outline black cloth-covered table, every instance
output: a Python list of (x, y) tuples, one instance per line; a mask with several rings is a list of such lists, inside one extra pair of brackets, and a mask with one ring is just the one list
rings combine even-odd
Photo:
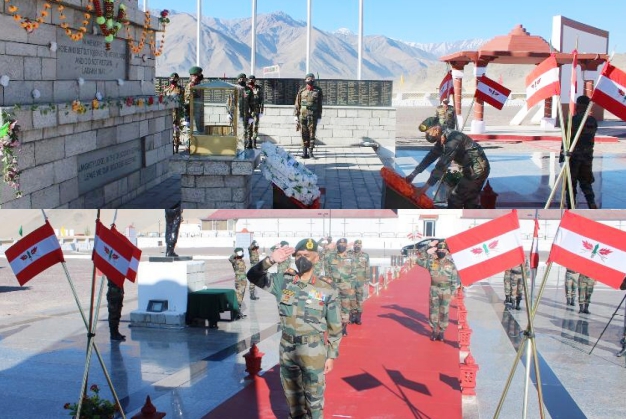
[(188, 294), (188, 298), (186, 320), (189, 325), (195, 318), (207, 319), (210, 326), (215, 327), (220, 319), (220, 313), (230, 311), (231, 313), (231, 320), (234, 320), (235, 314), (239, 309), (235, 291), (231, 289), (205, 289)]

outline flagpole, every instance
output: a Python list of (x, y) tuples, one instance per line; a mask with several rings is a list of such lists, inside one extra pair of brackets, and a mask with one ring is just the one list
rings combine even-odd
[[(568, 193), (567, 189), (565, 188), (566, 182), (569, 187), (570, 203), (572, 209), (576, 208), (575, 207), (574, 196), (574, 192), (572, 187), (572, 183), (570, 167), (570, 158), (569, 153), (565, 153), (564, 159), (564, 163), (566, 179), (562, 185), (562, 191), (560, 208), (563, 208), (563, 201), (565, 198), (565, 194)], [(565, 127), (561, 126), (561, 131), (563, 142), (563, 150), (570, 150), (571, 138), (566, 135)], [(558, 102), (558, 111), (560, 120), (563, 121), (563, 113), (561, 99), (560, 101), (560, 96), (561, 95), (557, 96)], [(571, 131), (571, 119), (570, 124), (569, 130)]]
[[(475, 97), (473, 97), (471, 102), (469, 111), (468, 112), (467, 118), (464, 119), (463, 124), (460, 130), (460, 132), (463, 132), (464, 129), (467, 121), (472, 112), (475, 101)], [(462, 110), (462, 104), (461, 106), (461, 112)]]

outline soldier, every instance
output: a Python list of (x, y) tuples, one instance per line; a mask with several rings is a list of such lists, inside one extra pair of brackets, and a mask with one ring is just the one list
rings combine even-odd
[[(202, 67), (194, 66), (189, 69), (190, 80), (185, 87), (184, 94), (184, 105), (186, 114), (188, 118), (191, 118), (190, 111), (190, 104), (192, 100), (202, 99), (200, 91), (194, 91), (192, 96), (192, 88), (202, 82), (204, 78), (202, 72), (203, 72)], [(194, 116), (193, 114), (194, 122), (194, 131), (203, 132), (204, 128), (204, 109), (194, 109)]]
[(256, 84), (256, 78), (254, 75), (250, 75), (248, 81), (248, 86), (251, 91), (250, 101), (251, 117), (253, 122), (247, 126), (250, 131), (248, 138), (251, 138), (251, 147), (257, 149), (257, 144), (259, 125), (260, 119), (264, 112), (264, 99), (262, 87)]
[(457, 130), (457, 120), (455, 112), (454, 107), (449, 105), (449, 98), (444, 98), (440, 106), (437, 106), (436, 111), (436, 116), (441, 126), (450, 130)]
[[(595, 200), (595, 195), (592, 186), (594, 181), (593, 170), (593, 152), (596, 132), (598, 128), (597, 120), (593, 116), (589, 115), (587, 119), (574, 149), (570, 154), (569, 167), (572, 183), (574, 200), (576, 199), (577, 189), (577, 185), (580, 184), (580, 189), (584, 193), (589, 209), (598, 209)], [(576, 107), (575, 114), (572, 119), (571, 138), (573, 140), (579, 128), (590, 101), (589, 97), (585, 96), (579, 96), (576, 101)], [(567, 189), (566, 200), (567, 208), (572, 208), (570, 201), (569, 189)], [(562, 147), (559, 162), (564, 163), (563, 145)], [(566, 188), (569, 188), (567, 181)]]
[(479, 208), (478, 197), (490, 171), (490, 166), (482, 147), (468, 136), (458, 131), (443, 130), (436, 117), (429, 117), (420, 124), (419, 130), (426, 133), (426, 141), (435, 143), (433, 147), (412, 172), (405, 178), (409, 183), (436, 160), (439, 159), (428, 180), (422, 187), (418, 188), (417, 194), (420, 195), (426, 192), (428, 188), (434, 185), (443, 177), (452, 161), (456, 162), (461, 168), (463, 176), (459, 182), (452, 190), (448, 198), (448, 208)]
[[(446, 243), (442, 241), (433, 240), (428, 248), (424, 247), (417, 249), (417, 264), (429, 271), (431, 278), (429, 313), (429, 323), (432, 329), (431, 340), (444, 341), (444, 333), (448, 325), (449, 315), (449, 306), (452, 293), (459, 285), (458, 272), (453, 262), (447, 257), (448, 253), (448, 248)], [(436, 246), (435, 250), (432, 246)]]
[[(292, 262), (291, 257), (288, 257), (285, 261), (278, 263), (277, 264), (277, 271), (282, 273), (290, 269), (291, 263)], [(272, 252), (279, 248), (284, 247), (289, 247), (289, 243), (286, 241), (281, 241), (280, 243), (271, 247), (270, 250)]]
[(179, 106), (178, 106), (172, 110), (173, 138), (174, 153), (178, 153), (181, 142), (181, 132), (183, 125), (184, 117), (183, 94), (184, 92), (179, 83), (180, 79), (178, 73), (172, 73), (169, 78), (169, 83), (163, 90), (163, 94), (166, 96), (173, 96), (178, 102)]
[(313, 152), (315, 144), (317, 126), (321, 119), (322, 115), (322, 110), (323, 94), (321, 89), (315, 85), (315, 77), (312, 73), (308, 73), (305, 77), (306, 86), (300, 89), (296, 97), (295, 106), (295, 114), (294, 119), (297, 125), (297, 129), (301, 129), (301, 134), (303, 149), (303, 158), (308, 159), (309, 157), (314, 158)]
[(113, 282), (107, 278), (108, 291), (106, 295), (108, 306), (108, 320), (110, 332), (110, 339), (113, 341), (125, 341), (125, 335), (120, 334), (119, 329), (119, 324), (121, 317), (124, 296), (124, 292), (123, 288), (119, 287)]
[(235, 315), (236, 320), (246, 317), (241, 313), (243, 300), (247, 283), (246, 278), (246, 266), (243, 257), (244, 253), (243, 248), (237, 247), (229, 258), (231, 264), (235, 273), (235, 290), (239, 307), (239, 311)]
[[(259, 246), (255, 239), (253, 240), (248, 248), (249, 254), (250, 266), (254, 265), (259, 262)], [(251, 300), (256, 300), (260, 298), (256, 296), (255, 289), (256, 288), (254, 284), (250, 283), (249, 291), (249, 295)]]
[[(329, 277), (318, 277), (313, 274), (313, 266), (319, 262), (318, 246), (314, 239), (302, 239), (295, 248), (281, 247), (274, 250), (271, 254), (249, 270), (247, 276), (251, 283), (273, 294), (277, 301), (282, 331), (282, 337), (279, 350), (280, 375), (291, 418), (304, 418), (319, 419), (323, 418), (325, 382), (325, 375), (333, 371), (334, 359), (338, 357), (341, 338), (341, 325), (337, 288)], [(293, 252), (297, 271), (291, 270), (269, 274), (268, 270), (272, 265), (286, 261)]]
[(315, 265), (315, 274), (319, 276), (325, 274), (324, 265), (326, 256), (331, 252), (334, 247), (332, 244), (332, 237), (322, 238), (318, 241), (318, 252), (320, 259), (320, 263)]
[(350, 318), (351, 299), (355, 298), (352, 284), (355, 278), (355, 269), (356, 271), (355, 261), (352, 256), (347, 253), (347, 238), (340, 238), (336, 243), (336, 250), (325, 256), (324, 267), (325, 273), (333, 280), (339, 291), (339, 296), (341, 303), (341, 312), (342, 330), (343, 336), (348, 336), (347, 328)]
[[(504, 282), (505, 304), (510, 304), (513, 306), (515, 300), (515, 309), (520, 311), (520, 303), (522, 299), (523, 291), (523, 285), (522, 266), (518, 265), (506, 270), (504, 276)], [(523, 267), (527, 275), (529, 271), (528, 262)]]
[(565, 280), (564, 287), (565, 285), (566, 301), (567, 299), (566, 305), (575, 306), (574, 300), (575, 300), (577, 288), (578, 280), (578, 276), (579, 274), (568, 268), (566, 269)]
[(363, 309), (364, 287), (368, 280), (370, 273), (370, 268), (369, 255), (362, 251), (362, 240), (358, 239), (354, 242), (353, 248), (349, 253), (355, 261), (356, 270), (355, 271), (355, 281), (352, 283), (355, 291), (355, 298), (354, 303), (351, 307), (351, 317), (350, 322), (359, 325), (363, 324), (361, 318)]
[[(240, 122), (242, 122), (244, 147), (246, 149), (253, 149), (252, 144), (251, 135), (252, 129), (251, 104), (252, 91), (247, 84), (247, 77), (245, 73), (241, 73), (237, 76), (238, 102), (238, 106), (237, 110)], [(233, 119), (235, 104), (234, 95), (232, 94), (228, 96), (227, 107), (231, 124), (237, 123)]]
[(583, 274), (579, 274), (578, 281), (578, 291), (579, 309), (579, 313), (591, 314), (588, 309), (590, 303), (590, 299), (596, 282), (595, 280)]

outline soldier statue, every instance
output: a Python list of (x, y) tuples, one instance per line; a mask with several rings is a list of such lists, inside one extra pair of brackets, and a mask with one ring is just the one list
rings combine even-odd
[(166, 227), (165, 235), (166, 247), (166, 251), (165, 256), (170, 257), (179, 257), (174, 251), (177, 241), (179, 233), (180, 225), (182, 221), (182, 214), (183, 210), (179, 205), (174, 208), (170, 209), (165, 209)]

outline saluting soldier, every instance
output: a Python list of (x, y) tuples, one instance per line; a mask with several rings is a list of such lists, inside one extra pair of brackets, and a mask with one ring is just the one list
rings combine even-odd
[(173, 96), (178, 102), (178, 106), (172, 110), (173, 138), (174, 153), (178, 153), (181, 142), (180, 137), (184, 119), (184, 114), (183, 95), (184, 91), (180, 84), (180, 78), (178, 73), (173, 72), (169, 78), (169, 83), (163, 90), (163, 94), (166, 96)]
[(301, 132), (302, 143), (303, 147), (303, 158), (306, 159), (310, 157), (314, 158), (313, 152), (315, 144), (317, 126), (322, 116), (323, 91), (315, 85), (315, 77), (313, 73), (308, 73), (305, 77), (305, 87), (301, 88), (297, 94), (295, 104), (295, 114), (294, 119)]
[(459, 279), (457, 270), (452, 260), (448, 258), (448, 247), (445, 241), (438, 242), (437, 240), (433, 240), (428, 247), (417, 250), (416, 260), (419, 266), (423, 267), (429, 271), (431, 278), (429, 313), (429, 323), (432, 329), (431, 340), (444, 341), (444, 334), (449, 322), (449, 306), (453, 291), (459, 286)]
[(354, 290), (352, 286), (355, 276), (356, 268), (354, 259), (347, 251), (347, 238), (340, 238), (336, 243), (336, 250), (325, 257), (324, 267), (326, 275), (331, 277), (339, 290), (339, 296), (341, 303), (341, 317), (343, 329), (342, 331), (344, 336), (348, 336), (347, 327), (350, 320), (351, 299), (355, 298), (354, 295)]
[(362, 251), (362, 239), (358, 239), (354, 242), (353, 249), (348, 253), (350, 253), (355, 262), (355, 279), (353, 283), (355, 294), (354, 304), (351, 307), (351, 317), (350, 322), (358, 325), (362, 325), (361, 315), (362, 317), (364, 294), (364, 288), (368, 280), (370, 273), (370, 263), (368, 253)]
[(235, 290), (237, 299), (239, 306), (239, 311), (234, 318), (238, 320), (245, 317), (241, 312), (243, 300), (247, 284), (246, 275), (247, 268), (243, 259), (244, 253), (243, 248), (237, 247), (229, 258), (231, 264), (235, 273)]
[[(282, 385), (290, 411), (290, 418), (301, 418), (322, 419), (324, 406), (325, 376), (333, 370), (334, 359), (338, 357), (341, 338), (341, 324), (337, 289), (330, 278), (313, 274), (313, 266), (319, 262), (318, 245), (312, 238), (300, 240), (295, 248), (287, 247), (276, 248), (271, 254), (249, 269), (247, 276), (250, 282), (274, 295), (277, 301), (282, 331), (279, 352), (280, 374)], [(267, 273), (272, 265), (286, 261), (293, 252), (297, 271), (291, 270)]]
[(436, 117), (429, 117), (420, 124), (419, 130), (426, 133), (426, 140), (434, 145), (433, 147), (411, 173), (405, 179), (410, 182), (434, 162), (438, 161), (427, 182), (417, 190), (418, 195), (425, 193), (429, 188), (437, 183), (445, 174), (450, 164), (454, 161), (460, 166), (463, 176), (451, 192), (448, 198), (448, 208), (479, 208), (478, 198), (484, 184), (489, 175), (490, 169), (489, 162), (481, 146), (468, 136), (458, 131), (444, 130)]
[(193, 98), (192, 95), (192, 88), (202, 82), (204, 78), (202, 67), (194, 66), (189, 69), (190, 80), (185, 87), (184, 94), (184, 103), (186, 114), (191, 118), (193, 118), (194, 125), (193, 127), (194, 131), (203, 132), (204, 130), (204, 108), (200, 109), (194, 108), (194, 116), (190, 115), (190, 104), (192, 100), (201, 99), (202, 91), (193, 91)]
[[(259, 246), (256, 240), (253, 240), (248, 248), (250, 264), (251, 266), (259, 262), (260, 258), (259, 253)], [(256, 288), (254, 284), (250, 283), (249, 291), (249, 295), (251, 300), (256, 300), (260, 298), (256, 296), (255, 289)]]
[(264, 111), (264, 96), (262, 87), (256, 84), (256, 78), (254, 75), (250, 75), (248, 79), (248, 86), (251, 92), (250, 99), (250, 104), (251, 118), (253, 122), (248, 125), (249, 132), (248, 136), (251, 140), (251, 147), (257, 149), (257, 143), (260, 119), (263, 115)]

